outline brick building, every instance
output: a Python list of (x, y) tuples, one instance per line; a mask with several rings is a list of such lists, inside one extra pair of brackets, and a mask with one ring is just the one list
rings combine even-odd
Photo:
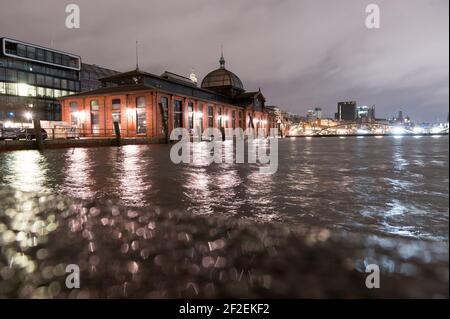
[(200, 87), (191, 79), (169, 72), (159, 75), (143, 72), (138, 69), (128, 72), (116, 74), (100, 79), (104, 87), (98, 89), (61, 98), (63, 120), (79, 130), (84, 136), (102, 136), (114, 134), (114, 122), (118, 122), (121, 130), (121, 136), (130, 137), (140, 136), (153, 138), (164, 137), (166, 132), (170, 132), (177, 127), (187, 128), (193, 131), (199, 129), (203, 132), (207, 127), (224, 128), (251, 128), (255, 129), (264, 128), (268, 134), (270, 123), (275, 123), (265, 106), (265, 98), (260, 90), (251, 92), (246, 91), (240, 79), (232, 72), (225, 68), (225, 61), (222, 55), (220, 62), (220, 67), (207, 75), (203, 80)]

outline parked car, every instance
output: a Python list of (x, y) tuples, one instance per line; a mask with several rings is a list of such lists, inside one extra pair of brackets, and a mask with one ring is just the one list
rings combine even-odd
[[(31, 140), (36, 139), (36, 136), (34, 128), (27, 128), (25, 129), (21, 129), (18, 134), (18, 139), (24, 139)], [(48, 138), (48, 135), (45, 129), (41, 129), (42, 138), (44, 139), (44, 140)]]
[(4, 140), (8, 139), (15, 140), (19, 139), (18, 133), (19, 135), (19, 129), (13, 128), (3, 128), (1, 129), (0, 130), (0, 140)]

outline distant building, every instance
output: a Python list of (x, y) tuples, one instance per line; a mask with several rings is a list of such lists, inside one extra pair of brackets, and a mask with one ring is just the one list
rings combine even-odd
[(102, 82), (98, 79), (118, 74), (120, 72), (113, 70), (107, 69), (94, 64), (82, 63), (80, 74), (81, 86), (81, 91), (84, 92), (94, 90), (102, 87)]
[(314, 120), (321, 119), (322, 117), (322, 109), (317, 107), (312, 110), (308, 110), (307, 113), (307, 120)]
[(240, 79), (232, 72), (225, 68), (225, 60), (222, 55), (219, 61), (220, 67), (207, 74), (199, 86), (192, 79), (169, 72), (159, 75), (143, 72), (138, 69), (101, 78), (102, 87), (97, 89), (61, 98), (63, 114), (63, 120), (79, 130), (87, 136), (95, 136), (101, 134), (114, 134), (114, 127), (116, 122), (122, 131), (122, 136), (132, 137), (137, 136), (156, 138), (164, 137), (175, 128), (186, 128), (192, 132), (203, 131), (207, 128), (235, 128), (264, 129), (267, 134), (273, 122), (272, 115), (266, 110), (265, 103), (266, 99), (260, 90), (256, 91), (246, 91)]
[(61, 120), (61, 106), (58, 99), (62, 96), (78, 93), (80, 89), (79, 75), (81, 68), (81, 56), (56, 50), (8, 38), (0, 38), (0, 122), (31, 122), (31, 113), (43, 120)]
[(340, 102), (338, 103), (337, 112), (335, 115), (335, 119), (339, 121), (354, 121), (357, 119), (356, 108), (357, 106), (356, 101), (349, 101), (345, 102)]
[(375, 106), (370, 107), (366, 106), (357, 106), (356, 111), (356, 119), (362, 122), (370, 122), (375, 121)]
[(100, 88), (102, 84), (98, 79), (117, 74), (119, 72), (81, 62), (81, 56), (8, 38), (0, 38), (0, 122), (23, 123), (30, 123), (32, 117), (47, 121), (59, 121), (63, 118), (59, 98)]

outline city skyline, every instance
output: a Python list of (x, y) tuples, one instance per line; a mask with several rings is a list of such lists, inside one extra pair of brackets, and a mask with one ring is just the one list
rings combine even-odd
[[(81, 28), (69, 30), (65, 26), (65, 4), (47, 0), (37, 4), (19, 1), (4, 7), (1, 12), (0, 27), (3, 36), (10, 37), (78, 54), (83, 57), (83, 62), (92, 63), (120, 71), (128, 71), (135, 67), (135, 40), (139, 41), (139, 63), (142, 70), (158, 74), (166, 70), (187, 76), (193, 69), (200, 81), (216, 65), (222, 44), (228, 68), (237, 74), (247, 87), (261, 87), (268, 98), (267, 105), (278, 105), (286, 111), (301, 114), (314, 107), (322, 107), (325, 116), (332, 116), (339, 101), (355, 100), (361, 105), (376, 105), (377, 116), (386, 118), (394, 116), (401, 110), (415, 120), (433, 122), (447, 120), (448, 113), (448, 2), (439, 0), (398, 2), (377, 1), (381, 11), (381, 29), (368, 30), (364, 24), (366, 3), (362, 1), (338, 3), (303, 1), (289, 1), (285, 2), (265, 1), (262, 7), (239, 2), (228, 3), (197, 1), (186, 3), (142, 3), (130, 0), (125, 7), (117, 1), (99, 2), (93, 5), (86, 1), (76, 1), (81, 10)], [(37, 6), (45, 8), (45, 14), (40, 14)], [(132, 18), (134, 23), (127, 23)]]

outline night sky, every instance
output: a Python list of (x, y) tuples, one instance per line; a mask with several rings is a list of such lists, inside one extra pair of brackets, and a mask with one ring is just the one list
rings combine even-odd
[[(219, 66), (220, 49), (223, 44), (227, 68), (239, 76), (247, 90), (256, 90), (260, 87), (269, 104), (277, 105), (286, 110), (304, 115), (311, 107), (322, 107), (326, 116), (333, 116), (338, 101), (357, 100), (359, 105), (376, 105), (376, 117), (385, 118), (395, 116), (400, 111), (418, 121), (443, 121), (447, 119), (449, 100), (449, 0), (443, 0), (291, 0), (287, 1), (273, 0), (170, 0), (166, 1), (132, 0), (83, 0), (79, 1), (43, 0), (38, 1), (0, 0), (0, 35), (46, 46), (52, 46), (57, 49), (81, 55), (84, 62), (96, 64), (121, 71), (127, 71), (135, 68), (135, 40), (140, 42), (140, 69), (158, 74), (166, 70), (187, 76), (193, 69), (201, 81), (206, 74)], [(81, 29), (67, 29), (65, 25), (65, 6), (70, 3), (80, 4), (81, 13)], [(381, 9), (381, 28), (368, 30), (365, 26), (365, 6), (370, 3), (377, 3)]]

